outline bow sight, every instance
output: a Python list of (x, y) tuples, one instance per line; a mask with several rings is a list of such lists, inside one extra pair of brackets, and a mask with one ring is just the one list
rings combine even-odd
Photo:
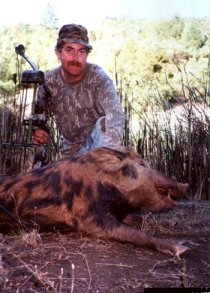
[(23, 71), (21, 78), (21, 83), (27, 83), (42, 84), (44, 81), (44, 73), (38, 69), (38, 68), (25, 54), (25, 47), (21, 44), (15, 47), (15, 52), (19, 55), (21, 56), (29, 63), (33, 70), (27, 70)]

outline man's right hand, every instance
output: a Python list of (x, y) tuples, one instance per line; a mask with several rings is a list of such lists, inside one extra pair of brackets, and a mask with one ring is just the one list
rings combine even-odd
[(41, 129), (38, 129), (38, 128), (34, 130), (33, 135), (33, 140), (35, 144), (46, 144), (48, 143), (50, 139), (50, 135), (45, 131)]

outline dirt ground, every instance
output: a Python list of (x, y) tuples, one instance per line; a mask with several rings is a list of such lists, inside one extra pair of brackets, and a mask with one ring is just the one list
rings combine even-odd
[(95, 292), (102, 293), (106, 292), (113, 293), (143, 292), (145, 288), (169, 288), (173, 287), (182, 288), (194, 287), (198, 288), (210, 287), (210, 202), (201, 202), (183, 201), (177, 203), (177, 207), (169, 211), (155, 214), (148, 212), (143, 212), (143, 221), (131, 223), (149, 234), (179, 242), (189, 247), (181, 258), (172, 258), (147, 248), (136, 247), (130, 244), (113, 242), (97, 239), (74, 233), (62, 233), (58, 231), (40, 233), (36, 231), (29, 233), (22, 232), (10, 234), (0, 234), (0, 292), (39, 292), (80, 293)]

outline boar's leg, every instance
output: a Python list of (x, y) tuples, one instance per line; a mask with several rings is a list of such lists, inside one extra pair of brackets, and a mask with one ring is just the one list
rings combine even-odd
[(168, 255), (174, 256), (174, 255), (178, 256), (185, 252), (188, 248), (184, 246), (179, 244), (173, 243), (167, 240), (163, 240), (146, 234), (138, 229), (133, 228), (126, 224), (120, 222), (114, 217), (110, 215), (107, 218), (104, 214), (104, 217), (99, 219), (94, 217), (88, 217), (83, 221), (79, 223), (79, 230), (95, 237), (117, 241), (124, 242), (128, 242), (138, 246), (145, 246), (161, 252)]
[(185, 246), (179, 244), (173, 243), (167, 240), (163, 240), (146, 234), (137, 229), (130, 227), (125, 224), (121, 224), (120, 226), (113, 229), (114, 230), (109, 230), (105, 232), (105, 238), (107, 238), (123, 242), (129, 242), (135, 245), (142, 246), (146, 246), (163, 253), (169, 255), (174, 256), (174, 255), (178, 256), (184, 253), (188, 248)]

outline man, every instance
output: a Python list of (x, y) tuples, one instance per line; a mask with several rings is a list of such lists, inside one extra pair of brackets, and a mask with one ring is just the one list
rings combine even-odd
[[(40, 114), (45, 113), (46, 116), (53, 114), (55, 117), (56, 123), (63, 139), (63, 155), (69, 155), (85, 153), (92, 149), (103, 146), (112, 147), (120, 144), (124, 126), (124, 115), (115, 89), (112, 81), (104, 71), (98, 66), (87, 62), (88, 55), (93, 48), (89, 43), (88, 34), (87, 30), (83, 26), (74, 24), (67, 24), (60, 29), (55, 50), (58, 59), (62, 65), (45, 74), (44, 84), (40, 86), (37, 97), (37, 102), (35, 108), (35, 113)], [(35, 129), (33, 136), (34, 142), (41, 144), (46, 144), (49, 140), (49, 136), (47, 132), (42, 129)]]

